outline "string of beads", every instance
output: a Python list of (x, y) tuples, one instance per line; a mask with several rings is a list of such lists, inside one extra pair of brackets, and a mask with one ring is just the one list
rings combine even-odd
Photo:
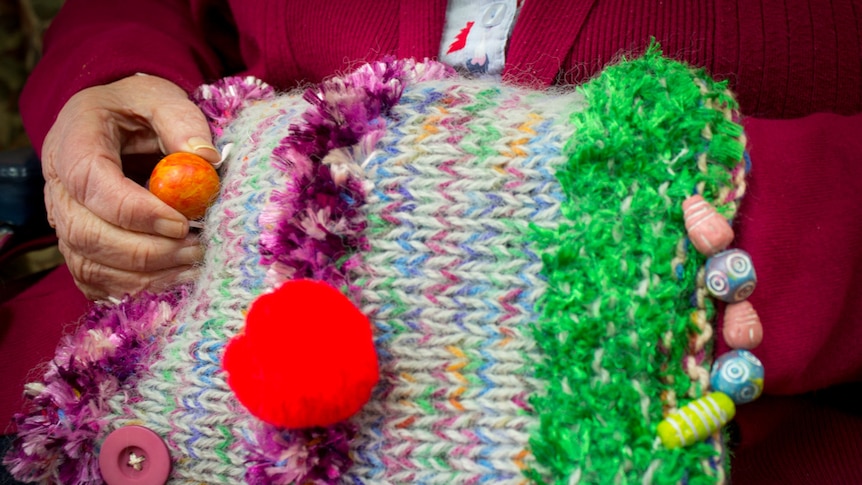
[(750, 255), (741, 249), (726, 249), (734, 239), (734, 232), (727, 220), (700, 195), (693, 195), (682, 202), (688, 238), (697, 251), (708, 257), (704, 270), (706, 289), (711, 296), (726, 303), (724, 318), (723, 339), (732, 350), (718, 357), (712, 365), (709, 382), (713, 392), (694, 401), (666, 417), (659, 425), (657, 431), (662, 443), (668, 448), (687, 446), (705, 439), (733, 419), (737, 405), (748, 403), (758, 398), (762, 392), (764, 383), (764, 366), (751, 351), (761, 343), (763, 336), (762, 324), (754, 308), (747, 299), (755, 290), (757, 278)]

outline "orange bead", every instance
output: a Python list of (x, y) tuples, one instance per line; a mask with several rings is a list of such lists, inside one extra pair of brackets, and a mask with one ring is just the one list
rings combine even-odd
[(723, 325), (723, 336), (728, 346), (733, 349), (745, 349), (750, 350), (755, 348), (762, 342), (763, 336), (763, 327), (760, 319), (751, 303), (747, 301), (728, 304), (725, 311)]
[(715, 208), (705, 201), (701, 195), (694, 195), (687, 198), (682, 205), (684, 213), (685, 225), (690, 240), (698, 251), (707, 256), (711, 256), (725, 249), (733, 241), (734, 233), (726, 219), (717, 212)]
[(154, 168), (148, 183), (149, 190), (161, 200), (191, 220), (200, 219), (218, 195), (220, 183), (218, 174), (211, 164), (204, 159), (194, 154), (178, 152), (165, 156)]

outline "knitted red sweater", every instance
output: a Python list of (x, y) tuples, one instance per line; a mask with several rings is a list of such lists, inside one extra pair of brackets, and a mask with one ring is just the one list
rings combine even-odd
[[(764, 323), (764, 342), (756, 351), (766, 367), (766, 395), (799, 394), (862, 380), (862, 183), (862, 23), (862, 1), (758, 0), (741, 2), (734, 0), (646, 0), (560, 1), (527, 0), (523, 7), (509, 43), (505, 79), (544, 86), (556, 82), (582, 82), (623, 53), (642, 52), (654, 35), (667, 55), (707, 68), (715, 78), (728, 78), (742, 105), (753, 163), (749, 190), (738, 219), (736, 244), (752, 254), (759, 278), (758, 289), (750, 299)], [(214, 0), (117, 2), (113, 0), (69, 0), (47, 34), (45, 55), (27, 85), (19, 104), (34, 146), (39, 147), (63, 103), (78, 90), (141, 72), (162, 76), (190, 91), (199, 84), (229, 74), (248, 72), (284, 89), (323, 78), (357, 63), (390, 54), (423, 58), (437, 55), (445, 14), (445, 0), (310, 1)], [(762, 412), (771, 401), (768, 395), (759, 405), (738, 410), (743, 444), (766, 440), (787, 414)], [(858, 411), (815, 426), (836, 428), (825, 446), (858, 463), (862, 449), (852, 434), (862, 430)], [(815, 456), (802, 450), (814, 466), (831, 468), (835, 480), (847, 482), (862, 474), (853, 468), (834, 468), (829, 454)], [(777, 460), (776, 470), (791, 470), (805, 462), (785, 448), (771, 448), (764, 459)]]

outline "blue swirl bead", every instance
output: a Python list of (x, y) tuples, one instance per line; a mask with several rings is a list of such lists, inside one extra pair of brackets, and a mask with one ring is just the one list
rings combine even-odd
[(730, 303), (740, 302), (748, 298), (753, 292), (756, 286), (756, 275), (750, 255), (745, 251), (738, 249), (732, 249), (720, 253), (708, 259), (706, 263), (706, 288), (717, 299)]
[(710, 382), (713, 390), (725, 393), (738, 405), (750, 402), (758, 398), (763, 391), (764, 383), (764, 368), (758, 357), (746, 350), (736, 350), (725, 353), (714, 362), (710, 376)]

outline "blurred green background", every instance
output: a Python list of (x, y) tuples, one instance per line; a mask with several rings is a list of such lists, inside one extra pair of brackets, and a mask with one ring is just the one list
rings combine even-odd
[(36, 64), (42, 52), (42, 37), (51, 20), (56, 14), (64, 0), (0, 0), (0, 150), (30, 146), (29, 140), (24, 132), (18, 112), (18, 98), (26, 78)]

